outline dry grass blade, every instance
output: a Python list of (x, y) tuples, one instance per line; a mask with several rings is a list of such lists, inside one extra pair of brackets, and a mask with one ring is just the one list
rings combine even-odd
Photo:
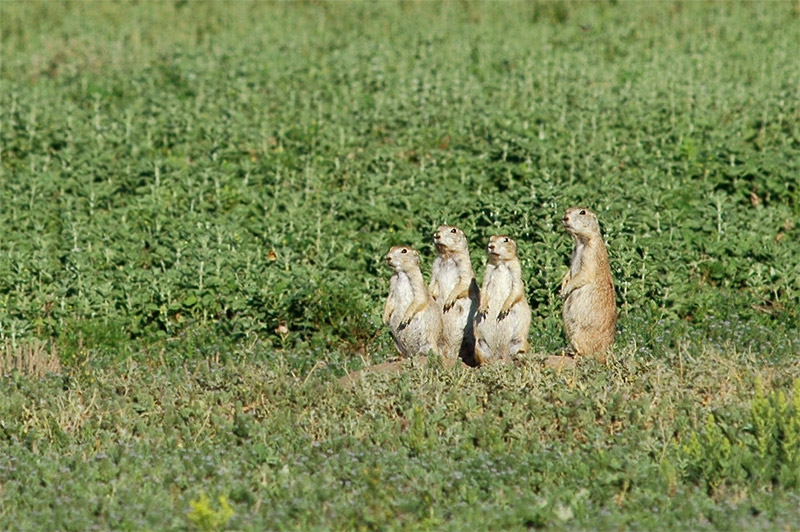
[(57, 374), (61, 373), (61, 365), (56, 348), (50, 343), (35, 339), (12, 343), (7, 338), (2, 345), (2, 350), (0, 354), (0, 374), (5, 375), (15, 371), (28, 375), (42, 377), (50, 373)]

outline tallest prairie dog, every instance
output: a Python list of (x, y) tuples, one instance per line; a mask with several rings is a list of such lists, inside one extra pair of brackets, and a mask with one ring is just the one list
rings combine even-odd
[(474, 365), (474, 342), (473, 321), (478, 303), (478, 288), (470, 258), (467, 240), (462, 230), (453, 226), (441, 225), (434, 234), (434, 240), (437, 256), (433, 263), (429, 291), (442, 314), (442, 356), (451, 359), (459, 358), (468, 365)]
[(560, 294), (564, 301), (562, 316), (566, 334), (572, 352), (576, 355), (602, 355), (613, 344), (617, 321), (616, 300), (606, 247), (599, 226), (596, 214), (587, 208), (579, 207), (570, 207), (563, 216), (563, 223), (567, 231), (575, 240), (570, 266), (563, 279)]

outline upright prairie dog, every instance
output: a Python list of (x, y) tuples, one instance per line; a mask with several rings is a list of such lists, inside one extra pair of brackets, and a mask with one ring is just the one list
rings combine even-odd
[(431, 298), (419, 267), (419, 253), (410, 247), (393, 246), (385, 257), (388, 264), (394, 271), (390, 281), (390, 289), (383, 315), (383, 322), (389, 324), (392, 336), (399, 352), (406, 357), (426, 354), (430, 351), (441, 353), (440, 342), (442, 327), (441, 315), (435, 303)]
[(526, 299), (521, 276), (521, 267), (517, 254), (517, 246), (514, 240), (506, 236), (491, 236), (487, 247), (488, 261), (480, 292), (480, 304), (474, 321), (475, 335), (475, 357), (478, 364), (482, 365), (499, 360), (506, 361), (526, 352), (528, 348), (528, 337), (531, 318), (531, 311)]
[(617, 314), (615, 294), (606, 247), (599, 226), (596, 214), (587, 208), (579, 207), (570, 207), (563, 216), (563, 223), (568, 233), (572, 235), (575, 241), (570, 266), (562, 281), (560, 295), (564, 300), (562, 316), (567, 339), (573, 354), (582, 356), (596, 354), (602, 356), (613, 343), (616, 329)]
[(468, 365), (474, 365), (474, 341), (473, 322), (478, 304), (478, 288), (471, 263), (466, 236), (460, 229), (447, 225), (441, 225), (434, 234), (434, 240), (437, 256), (433, 263), (429, 291), (442, 315), (442, 355), (449, 359), (459, 358)]

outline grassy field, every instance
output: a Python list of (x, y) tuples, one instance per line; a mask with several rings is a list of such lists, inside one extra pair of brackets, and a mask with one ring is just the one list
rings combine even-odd
[[(799, 2), (490, 2), (49, 2), (4, 0), (0, 13), (0, 530), (273, 529), (277, 530), (800, 529), (800, 62)], [(336, 378), (396, 355), (380, 317), (390, 274), (380, 259), (392, 244), (419, 248), (427, 275), (433, 256), (432, 231), (443, 222), (465, 229), (480, 279), (489, 235), (508, 232), (518, 243), (533, 318), (530, 341), (536, 355), (519, 367), (446, 370), (436, 363), (392, 375), (372, 375), (344, 389)], [(560, 373), (544, 367), (541, 356), (565, 349), (557, 292), (572, 246), (559, 221), (564, 209), (578, 203), (596, 210), (607, 239), (620, 309), (618, 344), (607, 366), (590, 361)]]

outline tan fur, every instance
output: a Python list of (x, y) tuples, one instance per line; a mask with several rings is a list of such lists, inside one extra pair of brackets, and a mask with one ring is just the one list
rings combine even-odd
[(478, 304), (478, 289), (470, 259), (467, 239), (461, 230), (453, 226), (441, 225), (434, 234), (434, 240), (437, 256), (433, 263), (429, 288), (430, 293), (442, 315), (442, 355), (446, 358), (458, 358), (470, 365), (474, 365), (474, 341), (473, 322)]
[(441, 316), (437, 306), (431, 298), (419, 267), (419, 255), (417, 251), (407, 246), (394, 246), (385, 257), (388, 264), (394, 271), (390, 281), (390, 289), (383, 315), (383, 321), (389, 325), (396, 347), (401, 354), (407, 357), (426, 354), (430, 351), (441, 353), (440, 343), (442, 326)]
[(566, 212), (562, 220), (567, 231), (575, 240), (570, 267), (562, 281), (560, 295), (564, 302), (562, 314), (566, 336), (572, 352), (577, 355), (603, 355), (613, 343), (616, 330), (617, 315), (615, 294), (606, 247), (599, 226), (596, 214), (587, 208), (571, 207)]
[(521, 266), (517, 256), (517, 246), (513, 239), (502, 235), (491, 237), (487, 247), (488, 261), (481, 289), (479, 309), (474, 321), (475, 337), (475, 356), (477, 363), (481, 365), (496, 361), (507, 361), (527, 352), (531, 313), (525, 294), (521, 276)]

